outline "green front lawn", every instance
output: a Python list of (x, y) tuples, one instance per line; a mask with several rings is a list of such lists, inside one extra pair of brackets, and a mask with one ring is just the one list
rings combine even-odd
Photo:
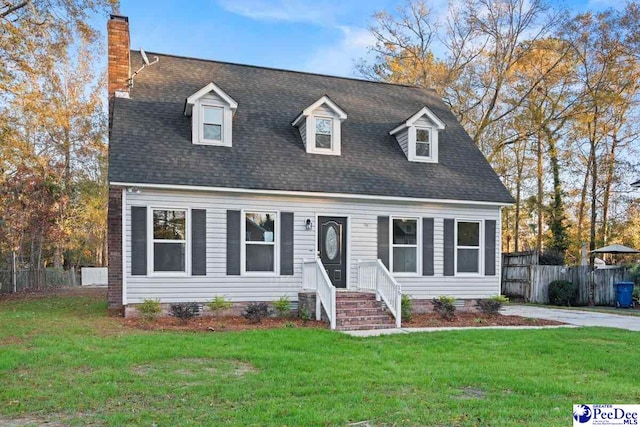
[(291, 426), (338, 425), (366, 421), (373, 425), (476, 426), (570, 426), (573, 403), (640, 403), (640, 333), (595, 328), (512, 331), (491, 330), (397, 335), (362, 339), (324, 330), (296, 329), (219, 333), (147, 332), (123, 328), (118, 320), (105, 316), (105, 304), (92, 297), (53, 297), (48, 299), (0, 301), (0, 425), (12, 418), (37, 422), (53, 421), (74, 425), (287, 425)]

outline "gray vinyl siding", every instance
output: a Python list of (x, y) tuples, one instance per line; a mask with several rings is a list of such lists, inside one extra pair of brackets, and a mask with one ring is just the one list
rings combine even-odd
[(409, 157), (408, 136), (408, 130), (404, 130), (396, 135), (396, 138), (400, 146), (407, 157), (408, 158)]
[[(358, 260), (372, 260), (377, 258), (377, 216), (424, 217), (434, 218), (434, 276), (395, 276), (405, 292), (415, 298), (431, 298), (441, 295), (449, 295), (459, 298), (475, 298), (497, 295), (500, 291), (499, 276), (443, 277), (443, 218), (458, 218), (482, 220), (489, 219), (496, 220), (496, 242), (500, 242), (500, 211), (498, 207), (397, 202), (363, 201), (309, 197), (269, 196), (206, 192), (183, 192), (143, 189), (140, 194), (126, 193), (126, 213), (125, 236), (128, 243), (131, 238), (131, 206), (137, 206), (206, 209), (206, 276), (174, 277), (148, 276), (131, 276), (131, 244), (126, 245), (126, 268), (125, 303), (138, 303), (147, 298), (158, 298), (163, 302), (196, 301), (202, 302), (210, 300), (216, 295), (222, 295), (234, 301), (276, 300), (285, 294), (295, 301), (302, 282), (302, 260), (314, 260), (316, 249), (316, 215), (349, 216), (348, 234), (349, 287), (356, 288)], [(248, 275), (230, 276), (226, 274), (227, 213), (229, 209), (238, 210), (294, 212), (294, 272), (290, 276)], [(496, 271), (500, 271), (500, 245), (496, 244)], [(313, 221), (313, 230), (306, 230), (305, 224), (307, 217)]]
[(299, 130), (303, 143), (303, 144), (306, 148), (306, 120), (302, 120), (299, 126)]

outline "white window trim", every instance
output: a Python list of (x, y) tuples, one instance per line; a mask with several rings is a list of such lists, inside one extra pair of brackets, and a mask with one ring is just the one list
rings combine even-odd
[[(454, 235), (454, 275), (460, 277), (482, 277), (484, 274), (484, 220), (462, 218), (458, 218), (455, 220)], [(458, 272), (458, 249), (476, 249), (476, 246), (458, 246), (458, 223), (461, 222), (478, 223), (479, 236), (478, 257), (478, 272)]]
[[(191, 275), (191, 209), (183, 206), (147, 206), (147, 276), (152, 277), (187, 277)], [(178, 272), (154, 271), (154, 248), (153, 225), (153, 210), (185, 210), (185, 272)], [(182, 243), (182, 240), (162, 240), (166, 243)]]
[[(314, 117), (314, 124), (313, 145), (313, 149), (318, 152), (328, 152), (329, 154), (335, 151), (334, 148), (335, 144), (334, 131), (334, 123), (335, 121), (333, 117), (316, 115)], [(316, 129), (318, 119), (329, 120), (331, 123), (331, 131), (329, 135), (330, 137), (330, 148), (321, 148), (317, 147), (316, 142), (316, 136), (318, 135), (317, 128)]]
[[(429, 127), (417, 126), (416, 128), (416, 132), (415, 151), (417, 152), (417, 143), (423, 144), (427, 144), (429, 147), (429, 156), (423, 156), (415, 154), (416, 158), (424, 160), (432, 160), (433, 156), (433, 136), (434, 132), (433, 128)], [(423, 130), (427, 131), (428, 137), (428, 141), (418, 141), (417, 136), (418, 130)]]
[[(325, 115), (311, 115), (306, 118), (306, 151), (313, 154), (334, 155), (341, 155), (341, 120), (338, 118)], [(331, 149), (317, 148), (315, 143), (316, 131), (316, 118), (321, 119), (330, 119), (332, 122)]]
[[(232, 123), (233, 111), (229, 106), (225, 105), (221, 102), (212, 99), (204, 98), (203, 99), (196, 101), (194, 107), (195, 110), (192, 116), (192, 143), (196, 145), (204, 145), (230, 147), (232, 146)], [(203, 131), (204, 111), (204, 107), (216, 108), (220, 108), (223, 110), (222, 131), (222, 140), (214, 140), (204, 139)]]
[[(279, 276), (280, 270), (280, 210), (264, 209), (247, 209), (241, 211), (241, 262), (241, 276), (254, 277), (274, 277)], [(246, 244), (265, 244), (272, 245), (268, 242), (246, 242), (246, 213), (274, 213), (276, 217), (274, 232), (274, 243), (272, 244), (274, 247), (274, 269), (272, 272), (266, 271), (246, 271)]]
[[(421, 231), (422, 224), (421, 218), (415, 217), (390, 216), (389, 237), (389, 271), (393, 276), (404, 277), (413, 277), (420, 276), (422, 271), (422, 229)], [(416, 272), (394, 272), (393, 265), (393, 249), (396, 247), (413, 247), (416, 246)], [(416, 220), (416, 245), (400, 244), (393, 244), (393, 221), (396, 220)]]
[[(434, 163), (438, 163), (438, 131), (435, 127), (421, 126), (408, 126), (408, 160), (415, 162)], [(430, 152), (431, 156), (429, 157), (420, 156), (416, 155), (417, 135), (417, 130), (419, 129), (429, 131), (430, 145)]]
[[(198, 109), (200, 114), (199, 133), (199, 141), (201, 144), (212, 145), (222, 145), (225, 140), (225, 123), (224, 116), (225, 114), (223, 106), (213, 105), (202, 103)], [(221, 129), (221, 140), (209, 139), (205, 138), (204, 133), (204, 125), (208, 123), (206, 123), (204, 117), (206, 108), (216, 109), (221, 110), (222, 122), (220, 123)]]

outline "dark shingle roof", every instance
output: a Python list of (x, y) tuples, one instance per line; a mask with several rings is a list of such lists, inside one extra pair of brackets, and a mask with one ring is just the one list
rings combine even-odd
[[(130, 99), (115, 98), (110, 144), (110, 181), (146, 184), (161, 184), (356, 194), (512, 203), (512, 198), (484, 157), (435, 92), (412, 87), (165, 55), (153, 54), (161, 58), (158, 63), (147, 68), (136, 76)], [(193, 145), (191, 141), (191, 118), (183, 115), (185, 99), (212, 81), (239, 103), (233, 122), (233, 148)], [(299, 132), (291, 124), (301, 111), (325, 94), (345, 110), (349, 117), (342, 124), (342, 156), (329, 156), (306, 153)], [(426, 105), (446, 124), (446, 129), (439, 134), (439, 164), (409, 162), (390, 131)], [(132, 68), (137, 69), (141, 60), (138, 52), (132, 51)]]

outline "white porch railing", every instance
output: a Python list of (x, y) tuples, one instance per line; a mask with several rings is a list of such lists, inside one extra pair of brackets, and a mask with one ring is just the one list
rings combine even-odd
[(306, 289), (316, 289), (316, 320), (321, 320), (322, 309), (323, 307), (329, 319), (331, 330), (336, 329), (336, 289), (332, 284), (320, 259), (318, 257), (315, 261), (303, 261), (303, 287)]
[(396, 281), (380, 259), (369, 261), (360, 261), (358, 265), (358, 288), (376, 291), (377, 300), (382, 299), (396, 320), (396, 327), (401, 327), (401, 297), (402, 299), (401, 285)]

